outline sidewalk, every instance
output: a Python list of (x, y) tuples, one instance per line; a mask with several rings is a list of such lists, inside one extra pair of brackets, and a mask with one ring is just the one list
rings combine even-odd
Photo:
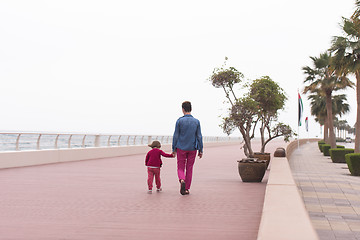
[(351, 176), (346, 164), (333, 163), (330, 157), (326, 157), (318, 150), (317, 142), (301, 145), (301, 147), (293, 152), (289, 161), (294, 178), (298, 186), (315, 229), (322, 240), (351, 240), (360, 239), (360, 177)]
[[(237, 160), (242, 158), (243, 154), (238, 145), (208, 148), (204, 150), (204, 158), (196, 160), (191, 194), (186, 196), (179, 195), (179, 185), (176, 174), (176, 159), (163, 158), (163, 167), (161, 171), (163, 192), (147, 194), (147, 173), (144, 164), (144, 155), (136, 155), (123, 157), (10, 169), (0, 170), (0, 240), (38, 240), (67, 239), (72, 240), (145, 239), (153, 238), (170, 240), (197, 239), (236, 239), (249, 240), (256, 239), (260, 221), (267, 178), (267, 174), (262, 183), (243, 183), (238, 175)], [(266, 149), (272, 153), (279, 142), (273, 141)]]

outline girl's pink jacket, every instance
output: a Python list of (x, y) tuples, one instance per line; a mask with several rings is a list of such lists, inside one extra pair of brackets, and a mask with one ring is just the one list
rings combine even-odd
[(146, 166), (156, 167), (160, 168), (162, 165), (162, 163), (161, 156), (168, 157), (173, 157), (173, 155), (172, 154), (168, 154), (157, 148), (154, 148), (148, 152), (146, 156), (145, 163)]

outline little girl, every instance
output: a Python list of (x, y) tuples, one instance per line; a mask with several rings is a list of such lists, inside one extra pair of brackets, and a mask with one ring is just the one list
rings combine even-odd
[(160, 173), (160, 169), (162, 165), (161, 156), (168, 157), (174, 157), (174, 154), (168, 154), (159, 149), (162, 147), (159, 141), (153, 141), (151, 145), (147, 145), (153, 149), (146, 154), (145, 165), (147, 166), (148, 176), (148, 193), (152, 193), (153, 181), (155, 175), (155, 179), (157, 190), (158, 192), (162, 191), (161, 184)]

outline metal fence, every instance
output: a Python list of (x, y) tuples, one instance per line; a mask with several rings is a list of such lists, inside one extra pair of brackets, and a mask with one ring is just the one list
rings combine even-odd
[[(139, 135), (112, 135), (94, 134), (48, 133), (35, 133), (13, 132), (4, 132), (0, 134), (0, 151), (13, 151), (38, 150), (72, 148), (108, 147), (139, 145), (146, 145), (151, 143), (152, 141), (157, 140), (164, 144), (172, 144), (172, 136), (167, 136), (159, 135), (161, 136)], [(203, 136), (203, 142), (215, 142), (236, 141), (240, 141), (240, 138), (236, 137), (215, 137)]]

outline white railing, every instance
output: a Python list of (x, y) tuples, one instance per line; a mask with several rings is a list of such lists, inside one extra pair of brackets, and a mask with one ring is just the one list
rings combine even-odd
[[(161, 136), (139, 135), (119, 135), (101, 134), (57, 133), (39, 133), (17, 132), (0, 132), (0, 151), (15, 151), (34, 150), (51, 149), (74, 148), (106, 147), (141, 145), (146, 145), (151, 143), (152, 141), (157, 140), (164, 144), (172, 144), (172, 136), (167, 136), (159, 135)], [(240, 138), (236, 137), (213, 137), (203, 136), (203, 142), (217, 142), (240, 141)]]

